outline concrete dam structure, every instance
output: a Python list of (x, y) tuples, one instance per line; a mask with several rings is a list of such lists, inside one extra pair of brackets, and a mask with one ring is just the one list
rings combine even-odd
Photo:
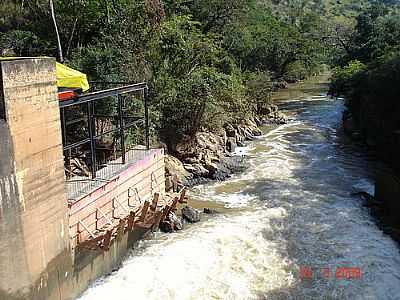
[[(164, 150), (146, 147), (125, 150), (122, 157), (116, 157), (91, 173), (96, 177), (90, 179), (74, 176), (67, 178), (65, 169), (66, 161), (66, 144), (63, 120), (60, 116), (60, 104), (57, 95), (55, 60), (51, 58), (34, 58), (0, 61), (0, 274), (0, 300), (33, 299), (73, 299), (82, 293), (96, 278), (109, 272), (119, 264), (132, 245), (146, 233), (157, 228), (159, 224), (184, 196), (184, 188), (179, 191), (175, 183), (167, 193), (165, 186)], [(89, 103), (92, 98), (86, 97), (84, 103)]]

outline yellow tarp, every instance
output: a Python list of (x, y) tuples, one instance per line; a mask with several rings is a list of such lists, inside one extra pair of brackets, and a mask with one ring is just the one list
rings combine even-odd
[(86, 74), (80, 72), (57, 62), (56, 65), (56, 69), (57, 85), (58, 87), (73, 88), (81, 88), (84, 92), (88, 90), (89, 90), (89, 85)]
[[(73, 69), (62, 64), (57, 62), (56, 65), (56, 72), (57, 86), (67, 88), (82, 89), (85, 93), (85, 91), (89, 90), (89, 85), (86, 74)], [(0, 60), (6, 60), (21, 59), (24, 57), (0, 57)], [(28, 58), (30, 57), (25, 57)]]

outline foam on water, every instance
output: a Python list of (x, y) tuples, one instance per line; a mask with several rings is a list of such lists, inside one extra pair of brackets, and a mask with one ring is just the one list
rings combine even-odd
[(254, 147), (248, 146), (244, 147), (237, 147), (233, 153), (232, 154), (236, 156), (245, 156), (249, 155), (249, 151), (250, 153), (253, 149), (254, 151)]
[(281, 218), (286, 213), (281, 209), (270, 209), (265, 211), (257, 211), (242, 213), (232, 217), (221, 216), (202, 224), (198, 227), (189, 229), (183, 234), (177, 234), (142, 242), (141, 248), (133, 251), (128, 259), (119, 271), (100, 281), (83, 295), (81, 300), (117, 299), (119, 300), (130, 299), (256, 299), (267, 290), (272, 290), (289, 286), (294, 280), (293, 275), (289, 270), (289, 261), (278, 252), (275, 242), (266, 240), (262, 233), (266, 226), (264, 218), (277, 219)]

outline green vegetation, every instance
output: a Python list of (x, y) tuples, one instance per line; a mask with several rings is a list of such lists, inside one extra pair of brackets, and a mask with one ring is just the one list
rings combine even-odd
[[(53, 0), (65, 59), (67, 63), (87, 73), (91, 80), (100, 81), (138, 82), (145, 80), (151, 85), (151, 106), (153, 125), (152, 132), (173, 147), (183, 136), (192, 135), (202, 129), (217, 130), (227, 122), (234, 122), (244, 117), (260, 113), (268, 102), (274, 80), (297, 81), (319, 72), (323, 63), (349, 67), (335, 71), (333, 89), (335, 93), (358, 94), (353, 87), (365, 80), (375, 80), (385, 68), (394, 68), (399, 38), (399, 16), (397, 10), (386, 5), (371, 5), (371, 1), (341, 0), (295, 0), (291, 1), (223, 0), (172, 1), (168, 0)], [(25, 1), (21, 0), (3, 0), (0, 6), (0, 54), (24, 56), (47, 55), (58, 56), (57, 43), (48, 0)], [(365, 73), (369, 74), (353, 79), (353, 74)], [(384, 65), (376, 64), (378, 59)]]
[(346, 52), (336, 58), (341, 67), (335, 69), (332, 78), (331, 93), (345, 96), (348, 109), (360, 132), (362, 137), (367, 141), (369, 145), (384, 150), (386, 154), (395, 154), (387, 157), (397, 158), (400, 145), (399, 133), (400, 125), (400, 42), (400, 11), (398, 6), (389, 4), (375, 3), (358, 15), (356, 19), (356, 24), (346, 44)]

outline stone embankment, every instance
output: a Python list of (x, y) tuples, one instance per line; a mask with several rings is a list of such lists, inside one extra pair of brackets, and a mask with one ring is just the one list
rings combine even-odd
[(268, 124), (285, 124), (287, 121), (287, 117), (279, 111), (277, 105), (269, 105), (264, 108), (262, 117), (254, 117), (241, 120), (236, 124), (227, 124), (218, 132), (203, 131), (197, 133), (194, 137), (185, 139), (178, 144), (173, 154), (166, 156), (166, 173), (170, 175), (176, 175), (181, 183), (190, 186), (210, 180), (225, 180), (233, 173), (241, 171), (246, 168), (245, 162), (243, 157), (234, 153), (237, 147), (243, 147), (246, 141), (250, 141), (263, 134), (259, 127)]

